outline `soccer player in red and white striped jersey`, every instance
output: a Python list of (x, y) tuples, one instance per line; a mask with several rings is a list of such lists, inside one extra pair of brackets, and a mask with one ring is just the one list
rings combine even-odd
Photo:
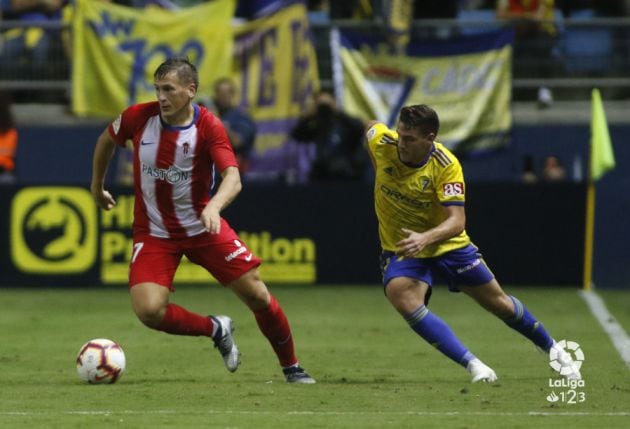
[[(133, 309), (140, 320), (147, 326), (170, 334), (211, 337), (222, 356), (229, 371), (234, 372), (240, 363), (240, 354), (232, 337), (233, 321), (227, 316), (201, 316), (169, 302), (174, 274), (183, 255), (206, 269), (222, 284), (232, 290), (253, 312), (260, 329), (270, 342), (277, 355), (287, 382), (309, 384), (316, 383), (299, 364), (295, 354), (289, 323), (281, 307), (261, 279), (258, 270), (261, 261), (247, 248), (220, 213), (237, 195), (242, 188), (237, 162), (221, 121), (206, 109), (192, 102), (198, 88), (198, 74), (194, 65), (184, 58), (167, 59), (155, 70), (154, 79), (157, 101), (134, 105), (126, 109), (98, 138), (94, 153), (91, 191), (97, 203), (107, 211), (116, 205), (116, 201), (104, 187), (105, 175), (116, 146), (124, 146), (128, 140), (132, 141), (135, 197), (133, 236), (133, 251), (130, 263), (129, 285)], [(214, 195), (210, 198), (215, 168), (223, 178)]]

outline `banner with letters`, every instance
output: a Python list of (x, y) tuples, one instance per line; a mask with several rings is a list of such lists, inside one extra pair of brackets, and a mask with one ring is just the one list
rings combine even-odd
[(383, 38), (369, 34), (345, 30), (332, 32), (333, 52), (342, 72), (335, 75), (336, 93), (340, 94), (345, 110), (364, 119), (377, 119), (391, 126), (395, 125), (400, 108), (405, 105), (416, 104), (428, 104), (438, 112), (441, 124), (438, 140), (459, 154), (491, 149), (505, 145), (511, 125), (510, 101), (511, 97), (511, 45), (514, 32), (506, 30), (479, 35), (440, 40), (411, 41), (407, 47), (404, 55), (397, 55)]
[(233, 68), (232, 75), (238, 84), (241, 94), (240, 107), (251, 114), (257, 124), (257, 134), (255, 146), (255, 158), (252, 163), (253, 172), (282, 173), (293, 168), (298, 170), (304, 147), (289, 141), (289, 134), (311, 95), (319, 89), (319, 79), (315, 51), (309, 26), (306, 8), (303, 2), (286, 0), (284, 6), (274, 13), (263, 18), (251, 21), (235, 29)]
[[(0, 218), (0, 235), (6, 239), (0, 241), (0, 287), (30, 286), (79, 287), (114, 284), (126, 285), (132, 252), (132, 237), (134, 213), (133, 188), (115, 187), (109, 189), (116, 200), (116, 206), (110, 211), (98, 209), (86, 187), (61, 185), (41, 186), (0, 186), (0, 210), (7, 215)], [(369, 214), (372, 187), (362, 183), (352, 187), (336, 186), (332, 188), (304, 188), (296, 186), (248, 186), (223, 214), (242, 240), (263, 262), (260, 271), (265, 282), (291, 284), (379, 282), (377, 258), (378, 249), (376, 232), (367, 239), (361, 238), (366, 230), (377, 231), (373, 212), (357, 221), (349, 210), (344, 217), (335, 212), (318, 210), (321, 200), (337, 205), (346, 203), (361, 204)], [(207, 271), (184, 257), (176, 273), (175, 284), (208, 284), (217, 282)], [(362, 265), (366, 259), (374, 263), (359, 270), (349, 268)], [(228, 264), (230, 255), (225, 255)]]
[(153, 74), (158, 65), (168, 57), (186, 56), (198, 67), (200, 84), (200, 95), (210, 94), (212, 82), (217, 78), (229, 75), (231, 68), (233, 38), (231, 21), (234, 13), (235, 0), (216, 0), (193, 7), (175, 11), (150, 7), (141, 10), (117, 5), (97, 0), (77, 0), (72, 17), (73, 54), (72, 65), (72, 111), (79, 116), (93, 116), (114, 117), (130, 104), (154, 100)]

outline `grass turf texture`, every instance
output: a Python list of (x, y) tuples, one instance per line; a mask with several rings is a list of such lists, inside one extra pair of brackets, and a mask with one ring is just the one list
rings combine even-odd
[[(345, 427), (349, 428), (418, 427), (429, 428), (630, 427), (630, 372), (574, 289), (508, 288), (508, 292), (518, 296), (558, 339), (578, 340), (587, 357), (583, 366), (585, 402), (574, 405), (548, 402), (545, 398), (550, 393), (549, 378), (554, 376), (546, 358), (530, 343), (461, 294), (451, 294), (437, 287), (429, 307), (451, 325), (467, 346), (499, 374), (499, 383), (470, 385), (470, 375), (418, 338), (388, 304), (379, 285), (361, 287), (331, 286), (272, 288), (291, 321), (299, 359), (319, 384), (303, 386), (285, 384), (271, 348), (256, 327), (253, 316), (235, 296), (219, 287), (180, 287), (171, 300), (203, 314), (228, 313), (236, 322), (235, 338), (243, 354), (243, 364), (235, 374), (228, 373), (209, 339), (171, 336), (144, 328), (131, 312), (126, 289), (63, 290), (0, 290), (3, 309), (0, 313), (0, 428), (30, 427), (65, 428), (97, 427), (314, 428)], [(120, 342), (127, 356), (127, 370), (116, 385), (86, 385), (78, 379), (73, 361), (83, 342), (100, 336)], [(614, 311), (628, 313), (629, 293), (614, 293), (603, 297), (615, 296)]]

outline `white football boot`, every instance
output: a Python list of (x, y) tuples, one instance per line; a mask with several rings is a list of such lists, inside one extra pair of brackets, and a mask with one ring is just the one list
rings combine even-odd
[(480, 381), (492, 383), (498, 380), (496, 373), (489, 367), (476, 357), (468, 363), (466, 369), (472, 376), (471, 383), (476, 383)]
[(218, 328), (213, 338), (214, 344), (219, 351), (223, 359), (227, 369), (231, 372), (235, 372), (240, 364), (241, 363), (239, 350), (234, 342), (232, 334), (235, 328), (232, 320), (230, 317), (223, 315), (212, 316), (213, 322), (218, 324)]

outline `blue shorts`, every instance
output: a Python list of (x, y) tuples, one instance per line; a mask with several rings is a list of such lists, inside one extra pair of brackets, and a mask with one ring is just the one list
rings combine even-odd
[(410, 277), (424, 282), (432, 287), (435, 276), (446, 281), (451, 291), (459, 293), (458, 285), (475, 287), (486, 284), (495, 277), (487, 266), (477, 248), (471, 244), (463, 248), (454, 250), (434, 258), (399, 258), (394, 252), (383, 251), (381, 255), (381, 269), (383, 277), (383, 286), (387, 285), (390, 280), (397, 277)]

